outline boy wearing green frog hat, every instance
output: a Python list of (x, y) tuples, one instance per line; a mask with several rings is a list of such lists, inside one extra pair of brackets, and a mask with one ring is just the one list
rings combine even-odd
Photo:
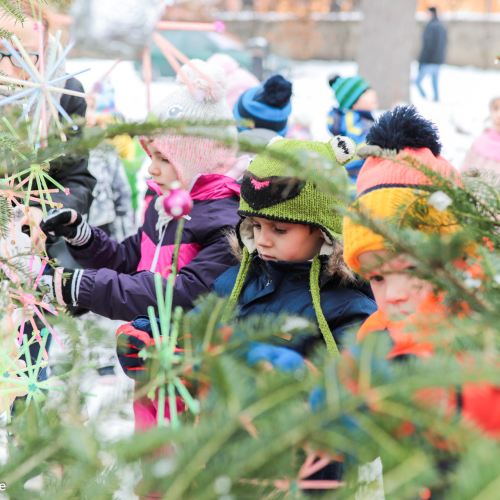
[[(289, 176), (286, 163), (261, 153), (252, 162), (242, 181), (239, 212), (240, 220), (236, 228), (235, 249), (241, 252), (241, 264), (228, 270), (215, 281), (212, 292), (222, 297), (231, 296), (227, 308), (238, 307), (238, 317), (287, 313), (308, 319), (318, 325), (317, 335), (292, 342), (287, 347), (306, 357), (317, 343), (324, 343), (331, 354), (336, 355), (344, 333), (349, 328), (361, 323), (377, 309), (370, 287), (355, 276), (343, 261), (342, 230), (342, 217), (333, 210), (335, 206), (346, 207), (343, 202), (321, 191), (314, 183)], [(351, 139), (339, 135), (327, 143), (277, 138), (273, 139), (268, 146), (270, 150), (296, 155), (308, 151), (325, 157), (333, 163), (332, 169), (338, 169), (338, 176), (347, 184), (347, 174), (343, 166), (355, 155), (356, 147)]]

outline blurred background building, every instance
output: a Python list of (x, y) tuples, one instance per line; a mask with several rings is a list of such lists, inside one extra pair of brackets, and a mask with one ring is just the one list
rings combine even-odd
[[(345, 61), (357, 59), (362, 29), (361, 25), (365, 6), (363, 0), (176, 0), (168, 10), (168, 19), (173, 20), (209, 20), (220, 19), (226, 22), (228, 35), (245, 44), (249, 40), (262, 36), (268, 41), (275, 55), (296, 60), (316, 59)], [(425, 13), (428, 7), (435, 6), (448, 30), (449, 40), (447, 58), (449, 64), (460, 66), (472, 65), (483, 68), (494, 67), (497, 51), (500, 46), (500, 0), (416, 0), (417, 5), (415, 15), (418, 27), (413, 31), (413, 57), (417, 58), (420, 47), (421, 35), (426, 22)], [(388, 4), (387, 0), (370, 0), (370, 4), (384, 4)], [(411, 8), (412, 2), (397, 0), (406, 4)]]

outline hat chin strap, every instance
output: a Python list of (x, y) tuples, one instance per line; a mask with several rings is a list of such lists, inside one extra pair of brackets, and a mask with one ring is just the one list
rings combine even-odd
[[(239, 234), (242, 241), (247, 250), (251, 254), (257, 250), (257, 246), (254, 237), (253, 224), (250, 218), (246, 217), (240, 225), (239, 230)], [(328, 235), (322, 230), (320, 230), (325, 240), (320, 250), (319, 255), (324, 255), (329, 256), (333, 254), (334, 248), (333, 243)]]

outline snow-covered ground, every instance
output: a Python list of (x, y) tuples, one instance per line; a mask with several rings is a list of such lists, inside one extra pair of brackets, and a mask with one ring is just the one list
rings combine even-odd
[[(493, 96), (500, 96), (500, 70), (482, 70), (471, 67), (462, 68), (444, 65), (441, 70), (440, 85), (441, 101), (437, 103), (422, 98), (413, 84), (411, 88), (411, 102), (415, 104), (424, 116), (434, 121), (438, 126), (443, 144), (443, 154), (454, 166), (459, 166), (474, 137), (481, 133), (485, 125), (488, 114), (488, 103)], [(328, 112), (334, 104), (334, 96), (327, 83), (327, 77), (334, 73), (344, 76), (351, 76), (357, 74), (357, 65), (353, 62), (338, 62), (311, 61), (294, 63), (289, 75), (294, 85), (294, 93), (292, 102), (293, 114), (301, 121), (309, 124), (314, 139), (321, 140), (327, 138), (326, 120)], [(110, 79), (115, 88), (116, 104), (119, 111), (130, 121), (143, 119), (147, 116), (146, 89), (141, 77), (134, 69), (132, 62), (124, 61), (119, 64), (110, 75)], [(73, 72), (90, 67), (90, 71), (79, 76), (86, 90), (90, 91), (94, 83), (100, 79), (112, 65), (113, 61), (90, 59), (72, 59), (67, 61), (68, 71)], [(151, 84), (151, 102), (153, 106), (174, 89), (173, 79), (163, 79)], [(422, 84), (428, 95), (432, 96), (431, 83), (429, 79)], [(412, 80), (417, 76), (417, 64), (412, 65)]]

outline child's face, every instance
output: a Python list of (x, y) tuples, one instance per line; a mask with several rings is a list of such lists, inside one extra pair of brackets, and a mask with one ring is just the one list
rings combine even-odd
[(254, 237), (260, 257), (264, 260), (274, 261), (303, 262), (313, 259), (319, 252), (324, 241), (324, 237), (320, 229), (305, 225), (269, 220), (262, 218), (252, 217)]
[(493, 123), (496, 130), (496, 131), (500, 132), (500, 99), (496, 99), (491, 103), (490, 110), (490, 117)]
[(163, 195), (167, 194), (171, 183), (178, 180), (177, 175), (173, 166), (152, 144), (148, 144), (147, 148), (151, 156), (152, 162), (148, 169), (149, 174), (152, 176), (152, 180), (159, 186)]
[(352, 107), (353, 110), (372, 111), (377, 110), (379, 105), (378, 102), (377, 92), (373, 89), (368, 89), (363, 93)]
[(411, 257), (404, 254), (391, 257), (387, 250), (365, 252), (359, 255), (358, 259), (361, 265), (362, 273), (370, 282), (379, 310), (390, 320), (398, 321), (415, 312), (425, 299), (432, 294), (433, 289), (431, 284), (410, 274), (416, 268), (416, 264)]

